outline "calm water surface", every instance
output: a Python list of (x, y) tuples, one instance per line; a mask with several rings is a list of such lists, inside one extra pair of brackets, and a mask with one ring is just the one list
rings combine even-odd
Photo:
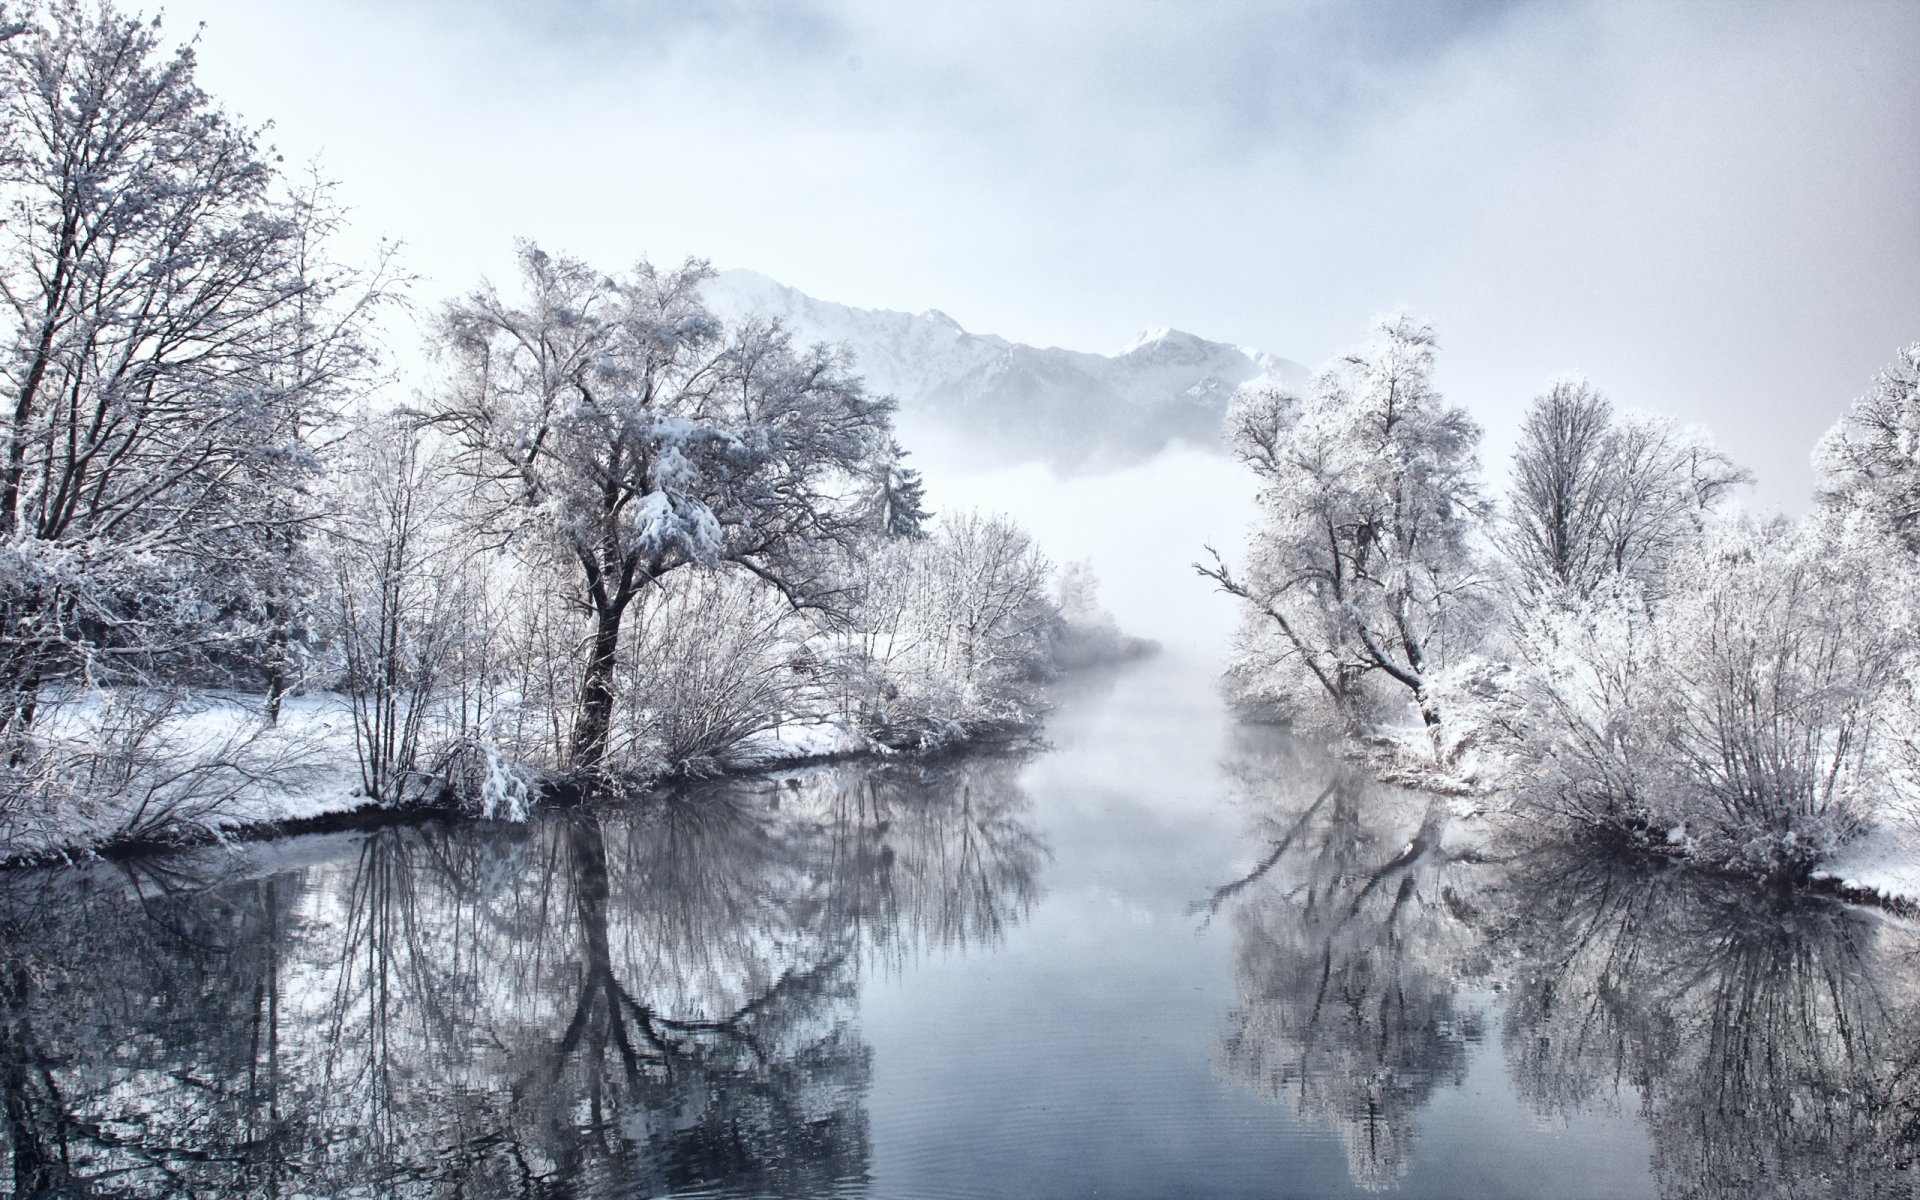
[(14, 1193), (89, 1196), (1344, 1196), (1908, 1196), (1920, 1109), (1920, 970), (1909, 926), (1822, 903), (1782, 900), (1678, 871), (1490, 854), (1443, 802), (1376, 787), (1224, 718), (1203, 667), (1168, 658), (1077, 686), (1063, 698), (1044, 753), (915, 767), (829, 769), (508, 825), (434, 824), (75, 871), (0, 876), (0, 1153)]

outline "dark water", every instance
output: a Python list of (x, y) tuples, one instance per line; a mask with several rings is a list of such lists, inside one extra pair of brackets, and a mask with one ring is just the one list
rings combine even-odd
[(0, 1079), (5, 1179), (17, 1193), (104, 1196), (1335, 1196), (1389, 1189), (1408, 1196), (1909, 1196), (1920, 1104), (1920, 969), (1908, 926), (1823, 903), (1782, 900), (1682, 872), (1488, 853), (1446, 802), (1371, 786), (1223, 720), (1202, 669), (1166, 659), (1067, 696), (1044, 754), (912, 768), (826, 770), (614, 809), (546, 813), (526, 826), (428, 825), (70, 872), (0, 877)]

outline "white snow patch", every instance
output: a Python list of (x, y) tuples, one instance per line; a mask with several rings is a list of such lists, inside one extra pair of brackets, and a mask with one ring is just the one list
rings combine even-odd
[(1900, 824), (1887, 824), (1838, 849), (1812, 875), (1817, 880), (1841, 879), (1841, 889), (1851, 892), (1871, 891), (1886, 899), (1920, 904), (1920, 829)]
[(875, 752), (877, 748), (865, 737), (842, 722), (829, 718), (801, 717), (786, 721), (777, 727), (749, 738), (726, 754), (728, 761), (750, 768), (763, 768), (777, 765)]

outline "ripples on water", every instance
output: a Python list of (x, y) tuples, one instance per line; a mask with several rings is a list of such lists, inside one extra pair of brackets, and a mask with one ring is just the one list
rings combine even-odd
[(1369, 785), (1271, 737), (1230, 728), (1199, 671), (1161, 661), (1065, 697), (1046, 753), (917, 767), (845, 767), (614, 806), (546, 813), (524, 826), (437, 823), (68, 871), (0, 876), (0, 1152), (16, 1195), (780, 1196), (1137, 1195), (1907, 1196), (1920, 1107), (1920, 976), (1906, 925), (1674, 870), (1534, 854), (1504, 859), (1439, 801)]

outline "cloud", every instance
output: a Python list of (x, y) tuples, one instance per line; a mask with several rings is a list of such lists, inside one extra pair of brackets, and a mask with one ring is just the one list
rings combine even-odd
[(1764, 501), (1798, 504), (1812, 441), (1901, 342), (1919, 337), (1920, 77), (1909, 69), (1920, 13), (1914, 4), (1358, 3), (981, 3), (926, 5), (860, 0), (790, 4), (317, 0), (304, 6), (173, 0), (170, 23), (205, 17), (205, 81), (244, 114), (277, 119), (276, 139), (295, 158), (323, 148), (370, 231), (406, 236), (432, 295), (502, 269), (517, 233), (609, 262), (700, 253), (851, 304), (948, 311), (969, 327), (1043, 344), (1107, 348), (1144, 325), (1168, 324), (1315, 362), (1359, 339), (1371, 314), (1404, 304), (1433, 318), (1443, 337), (1442, 383), (1488, 425), (1494, 465), (1521, 405), (1557, 371), (1580, 368), (1622, 402), (1705, 422), (1762, 475)]

